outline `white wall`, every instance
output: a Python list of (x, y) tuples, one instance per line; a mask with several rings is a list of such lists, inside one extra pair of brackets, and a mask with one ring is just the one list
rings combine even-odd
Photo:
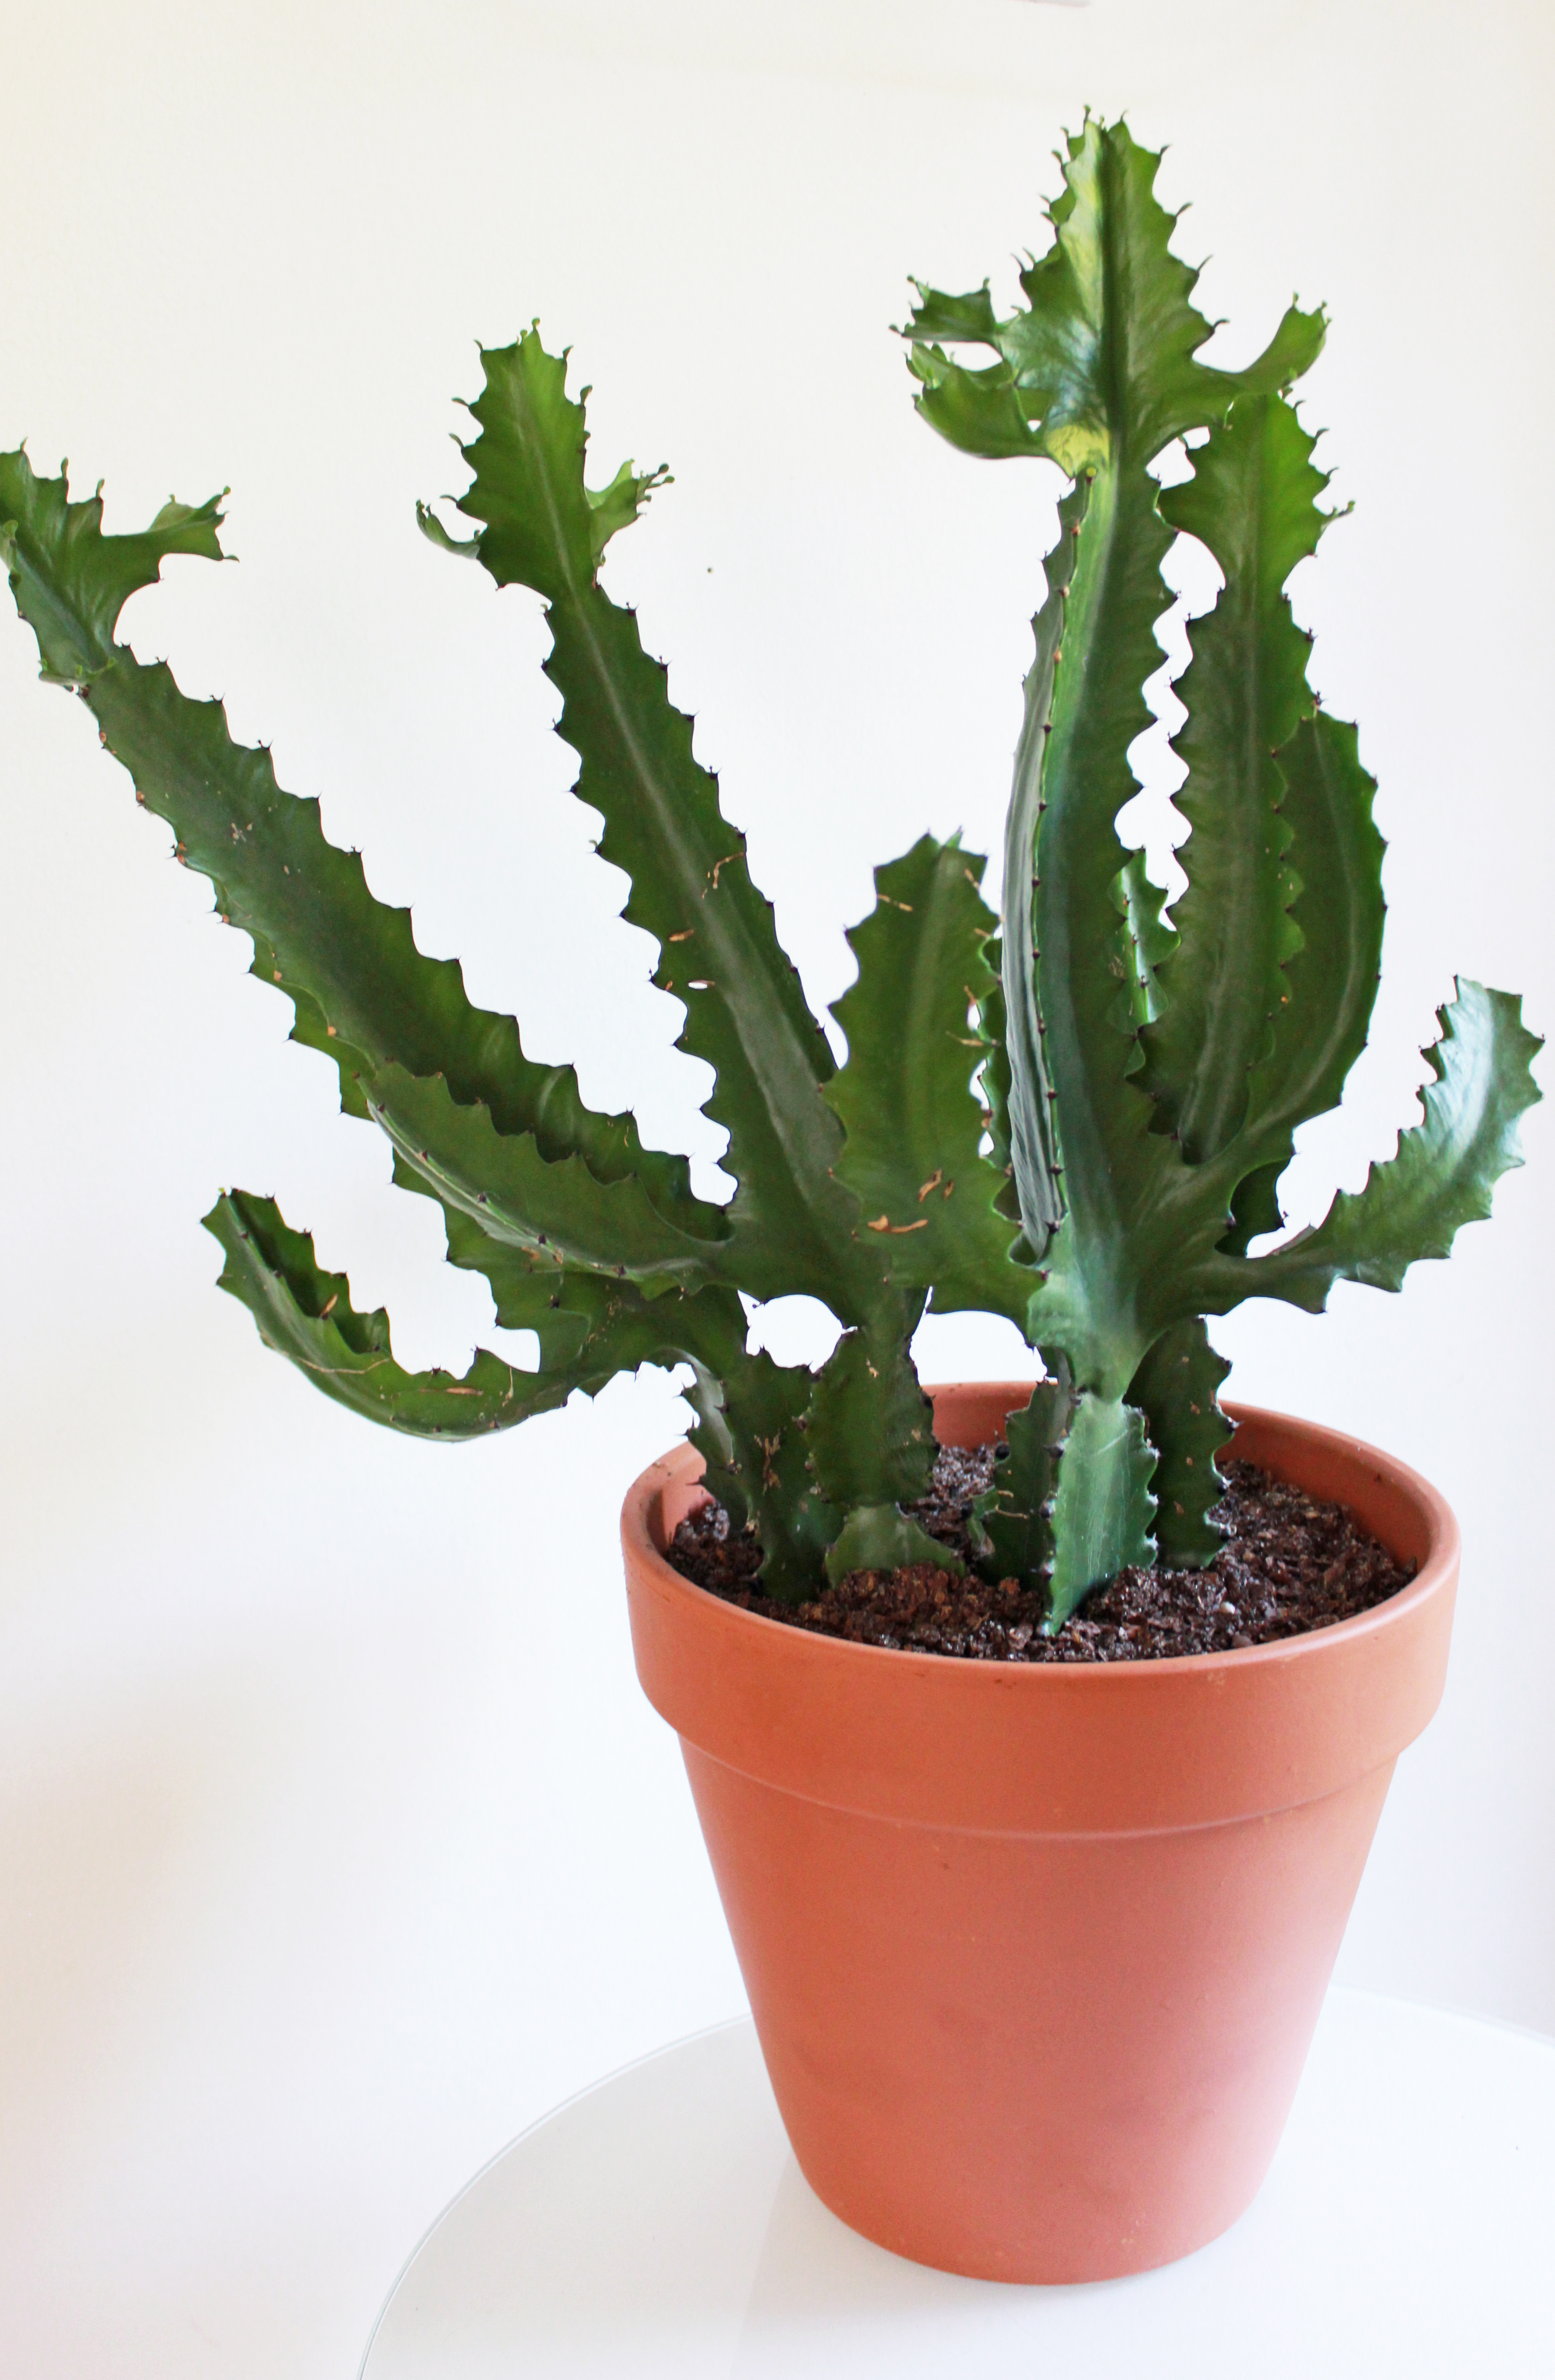
[[(1538, 0), (1104, 0), (1067, 12), (1002, 0), (586, 1), (125, 8), (7, 10), (0, 437), (107, 486), (110, 527), (230, 481), (232, 569), (181, 563), (130, 607), (133, 639), (228, 707), (392, 899), (414, 897), (422, 947), (463, 955), (476, 997), (518, 1010), (534, 1054), (576, 1056), (589, 1094), (711, 1158), (674, 1022), (565, 786), (532, 606), (439, 558), (414, 534), (412, 499), (460, 483), (450, 398), (479, 385), (472, 339), (503, 342), (535, 313), (594, 383), (597, 455), (672, 460), (677, 479), (611, 561), (689, 708), (818, 1000), (847, 980), (840, 929), (868, 905), (869, 867), (930, 828), (996, 839), (1050, 497), (1042, 473), (965, 463), (917, 425), (893, 340), (909, 270), (960, 287), (1036, 238), (1057, 133), (1090, 102), (1172, 146), (1163, 177), (1233, 349), (1261, 344), (1294, 286), (1335, 317), (1307, 407), (1355, 513), (1300, 592), (1330, 706), (1360, 716), (1391, 848), (1387, 978), (1364, 1075), (1369, 1121), (1313, 1133), (1304, 1195), (1353, 1179), (1409, 1111), (1417, 1048), (1455, 967), (1526, 990), (1529, 1020), (1549, 1029), (1550, 259), (1550, 15)], [(0, 1617), (0, 2323), (7, 2374), (321, 2375), (348, 2371), (404, 2249), (474, 2165), (564, 2091), (741, 2002), (674, 1751), (631, 1681), (613, 1534), (621, 1488), (684, 1425), (661, 1376), (468, 1452), (389, 1439), (318, 1401), (212, 1285), (218, 1257), (196, 1221), (220, 1182), (273, 1190), (368, 1304), (388, 1300), (405, 1358), (462, 1362), (490, 1317), (480, 1284), (444, 1272), (434, 1211), (389, 1191), (384, 1146), (335, 1113), (330, 1070), (284, 1042), (287, 1022), (67, 698), (35, 685), (30, 638), (0, 620), (5, 1560)], [(1549, 1548), (1550, 1122), (1538, 1113), (1493, 1221), (1392, 1299), (1343, 1291), (1321, 1322), (1255, 1307), (1224, 1328), (1238, 1391), (1362, 1431), (1434, 1475), (1465, 1523), (1464, 1597), (1447, 1705), (1399, 1776), (1343, 1958), (1350, 1980), (1555, 2029), (1555, 1633)], [(929, 1372), (1001, 1370), (1001, 1339), (946, 1325)]]

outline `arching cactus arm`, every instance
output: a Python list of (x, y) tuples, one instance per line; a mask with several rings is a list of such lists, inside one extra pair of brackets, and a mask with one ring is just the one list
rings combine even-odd
[[(1384, 844), (1371, 816), (1375, 783), (1359, 761), (1356, 728), (1319, 711), (1303, 720), (1277, 757), (1284, 786), (1280, 815), (1291, 836), (1284, 863), (1294, 892), (1290, 913), (1296, 946), (1283, 963), (1267, 1053), (1251, 1073), (1241, 1142), (1229, 1152), (1237, 1166), (1255, 1157), (1275, 1179), (1292, 1154), (1294, 1131), (1300, 1123), (1338, 1105), (1351, 1067), (1365, 1046), (1379, 975), (1385, 911), (1381, 885)], [(1259, 1230), (1278, 1230), (1281, 1217), (1271, 1191), (1249, 1196), (1238, 1190), (1237, 1209)]]
[(1172, 744), (1189, 771), (1175, 802), (1191, 831), (1178, 855), (1190, 881), (1172, 908), (1177, 945), (1158, 970), (1160, 1012), (1141, 1034), (1146, 1061), (1140, 1080), (1191, 1161), (1200, 1162), (1224, 1150), (1246, 1120), (1251, 1075), (1270, 1047), (1274, 1018), (1287, 990), (1283, 972), (1300, 943), (1287, 914), (1297, 890), (1286, 855), (1294, 835), (1282, 810), (1286, 786), (1278, 757), (1315, 702), (1305, 679), (1309, 640), (1294, 625), (1283, 589), (1295, 565), (1313, 552), (1327, 519), (1316, 502), (1327, 480), (1310, 463), (1313, 443), (1283, 399), (1243, 397), (1194, 455), (1194, 478), (1162, 493), (1160, 508), (1169, 527), (1198, 538), (1221, 567), (1224, 583), (1213, 608), (1190, 626), (1191, 662), (1173, 690), (1188, 713)]
[(985, 861), (963, 851), (956, 838), (942, 845), (926, 835), (903, 857), (876, 869), (877, 907), (847, 938), (858, 962), (858, 978), (832, 1008), (848, 1041), (847, 1060), (823, 1091), (846, 1130), (836, 1173), (858, 1201), (857, 1231), (869, 1235), (879, 1260), (895, 1286), (931, 1291), (935, 1311), (984, 1309), (1022, 1323), (1034, 1278), (1009, 1259), (1016, 1228), (998, 1206), (1005, 1174), (978, 1151), (984, 1124), (971, 1076), (993, 1052), (975, 1021), (995, 983), (983, 949), (997, 922), (978, 891)]
[(1375, 997), (1382, 936), (1381, 839), (1371, 819), (1372, 782), (1359, 764), (1354, 729), (1320, 714), (1305, 679), (1309, 639), (1294, 625), (1283, 589), (1293, 569), (1314, 551), (1328, 517), (1317, 504), (1326, 480), (1311, 463), (1313, 443), (1282, 398), (1243, 396), (1195, 455), (1195, 478), (1160, 500), (1170, 525), (1198, 537), (1221, 565), (1225, 582), (1216, 604), (1191, 630), (1193, 660), (1176, 689), (1189, 714), (1173, 745), (1190, 769), (1178, 805), (1193, 830), (1180, 853), (1190, 884), (1172, 911), (1178, 945), (1158, 968), (1159, 1012), (1140, 1036), (1147, 1062), (1140, 1079), (1188, 1154), (1232, 1205), (1231, 1253), (1245, 1253), (1249, 1238), (1280, 1226), (1275, 1187), (1300, 1123), (1335, 1104), (1364, 1042)]
[(826, 1299), (844, 1320), (858, 1318), (878, 1269), (855, 1250), (853, 1202), (833, 1176), (842, 1134), (820, 1090), (833, 1067), (829, 1047), (776, 935), (771, 907), (749, 880), (743, 836), (722, 814), (715, 780), (693, 757), (691, 722), (669, 702), (665, 669), (643, 651), (635, 615), (609, 600), (596, 575), (606, 538), (631, 520), (656, 475), (619, 474), (603, 497), (591, 499), (585, 484), (585, 406), (565, 394), (565, 358), (548, 355), (532, 331), (508, 349), (482, 351), (486, 384), (471, 407), (480, 433), (464, 451), (475, 476), (458, 506), (478, 527), (475, 554), (499, 586), (524, 585), (543, 597), (554, 643), (545, 669), (564, 698), (558, 731), (581, 757), (577, 796), (603, 816), (600, 852), (631, 880), (624, 915), (660, 942), (654, 982), (682, 1002), (686, 1016), (679, 1044), (715, 1070), (707, 1112), (731, 1135), (724, 1164), (739, 1184), (725, 1221), (735, 1243), (730, 1275), (759, 1297), (807, 1290)]
[(1458, 1229), (1488, 1217), (1496, 1180), (1522, 1163), (1518, 1119), (1540, 1097), (1530, 1065), (1543, 1041), (1522, 1024), (1519, 998), (1460, 978), (1454, 999), (1439, 1012), (1441, 1038), (1426, 1051), (1434, 1078), (1423, 1090), (1423, 1121), (1401, 1135), (1395, 1157), (1372, 1166), (1362, 1192), (1338, 1196), (1321, 1224), (1298, 1233), (1287, 1245), (1251, 1259), (1217, 1258), (1209, 1269), (1205, 1311), (1220, 1311), (1246, 1296), (1273, 1295), (1315, 1312), (1322, 1308), (1332, 1282), (1341, 1278), (1397, 1291), (1410, 1263), (1448, 1257)]
[[(145, 665), (113, 637), (119, 609), (134, 589), (153, 583), (165, 554), (193, 552), (219, 558), (216, 507), (167, 507), (149, 531), (125, 539), (102, 534), (100, 499), (71, 504), (64, 479), (39, 480), (22, 453), (0, 456), (0, 542), (18, 608), (38, 637), (45, 674), (73, 683), (97, 719), (103, 745), (129, 770), (140, 801), (173, 826), (179, 861), (210, 877), (222, 919), (251, 936), (254, 974), (291, 998), (296, 1038), (326, 1053), (337, 1066), (346, 1111), (366, 1117), (373, 1081), (442, 1078), (451, 1100), (485, 1109), (498, 1133), (527, 1142), (538, 1168), (572, 1161), (596, 1184), (619, 1185), (620, 1204), (659, 1218), (669, 1239), (706, 1242), (710, 1262), (727, 1228), (722, 1210), (692, 1196), (686, 1160), (643, 1149), (630, 1116), (602, 1116), (585, 1108), (571, 1068), (536, 1066), (524, 1056), (516, 1022), (470, 1004), (456, 961), (427, 959), (415, 946), (408, 911), (379, 903), (369, 891), (359, 856), (328, 843), (317, 805), (279, 788), (268, 751), (234, 743), (221, 704), (185, 698), (164, 663)], [(595, 1245), (588, 1259), (614, 1266), (617, 1249)]]
[(287, 1357), (321, 1392), (361, 1415), (413, 1436), (471, 1439), (505, 1428), (564, 1402), (575, 1382), (524, 1373), (488, 1351), (480, 1350), (461, 1379), (441, 1369), (407, 1374), (393, 1357), (388, 1317), (382, 1309), (359, 1315), (351, 1303), (347, 1278), (319, 1268), (310, 1235), (286, 1226), (273, 1200), (236, 1190), (223, 1194), (204, 1221), (226, 1255), (219, 1284), (248, 1308), (267, 1345)]
[[(1370, 784), (1355, 759), (1354, 734), (1317, 715), (1306, 678), (1308, 639), (1295, 627), (1283, 589), (1293, 569), (1314, 551), (1327, 517), (1317, 505), (1325, 480), (1311, 465), (1312, 442), (1282, 398), (1244, 395), (1195, 455), (1195, 478), (1160, 500), (1169, 525), (1198, 537), (1221, 565), (1224, 585), (1215, 606), (1191, 631), (1193, 660), (1176, 689), (1189, 714), (1173, 745), (1190, 769), (1178, 806), (1192, 828), (1181, 854), (1190, 882), (1172, 913), (1176, 940), (1137, 986), (1144, 1085), (1217, 1202), (1229, 1199), (1230, 1229), (1219, 1247), (1242, 1256), (1253, 1235), (1280, 1227), (1276, 1184), (1292, 1152), (1294, 1124), (1335, 1102), (1364, 1038), (1375, 992), (1381, 935), (1380, 840), (1370, 821)], [(1212, 1458), (1230, 1433), (1216, 1399), (1228, 1367), (1209, 1345), (1201, 1318), (1188, 1313), (1150, 1346), (1127, 1392), (1156, 1446), (1157, 1545), (1161, 1558), (1184, 1567), (1209, 1561), (1220, 1541), (1209, 1516), (1221, 1490)], [(1318, 895), (1305, 906), (1312, 944), (1290, 913), (1300, 905), (1304, 862)]]
[(784, 1407), (802, 1409), (814, 1382), (808, 1370), (784, 1375), (765, 1355), (747, 1356), (745, 1314), (735, 1293), (715, 1287), (646, 1299), (633, 1283), (562, 1267), (513, 1247), (493, 1250), (473, 1225), (454, 1220), (450, 1257), (492, 1280), (501, 1326), (535, 1332), (541, 1363), (528, 1372), (483, 1349), (461, 1379), (441, 1369), (408, 1375), (394, 1360), (386, 1314), (359, 1315), (352, 1306), (346, 1277), (319, 1268), (309, 1235), (288, 1229), (273, 1200), (225, 1193), (205, 1221), (227, 1257), (220, 1284), (248, 1307), (267, 1344), (285, 1356), (322, 1392), (364, 1416), (409, 1434), (451, 1439), (479, 1438), (563, 1404), (575, 1390), (592, 1397), (616, 1377), (648, 1364), (692, 1368), (690, 1396), (705, 1424), (695, 1439), (709, 1457), (709, 1484), (740, 1525), (748, 1517), (778, 1552), (768, 1563), (794, 1592), (812, 1592), (835, 1516), (823, 1516), (820, 1542), (806, 1543), (806, 1504), (819, 1503), (802, 1471), (796, 1482), (784, 1439)]

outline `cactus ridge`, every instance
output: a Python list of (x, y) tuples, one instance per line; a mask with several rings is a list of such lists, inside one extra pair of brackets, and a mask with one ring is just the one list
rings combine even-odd
[[(920, 285), (904, 335), (919, 412), (953, 445), (981, 458), (1046, 457), (1068, 478), (1039, 605), (1004, 835), (1002, 916), (985, 903), (980, 857), (927, 835), (876, 872), (876, 906), (848, 935), (858, 974), (832, 1011), (847, 1050), (836, 1062), (659, 662), (600, 581), (601, 557), (668, 476), (626, 465), (589, 488), (586, 401), (535, 329), (482, 356), (461, 535), (418, 505), (427, 538), (541, 601), (577, 794), (603, 821), (598, 849), (629, 881), (624, 915), (655, 940), (654, 982), (682, 1005), (680, 1047), (712, 1071), (705, 1111), (727, 1134), (728, 1205), (696, 1197), (685, 1158), (644, 1148), (633, 1118), (589, 1110), (572, 1069), (528, 1061), (515, 1020), (473, 1006), (457, 964), (417, 950), (408, 913), (372, 897), (358, 856), (326, 841), (317, 806), (279, 787), (267, 752), (234, 743), (220, 704), (196, 701), (115, 638), (122, 605), (175, 553), (220, 560), (221, 500), (167, 506), (137, 536), (104, 536), (100, 504), (0, 454), (0, 557), (49, 679), (70, 687), (253, 953), (252, 972), (291, 1000), (294, 1037), (336, 1064), (343, 1108), (386, 1132), (397, 1184), (439, 1203), (451, 1261), (489, 1281), (501, 1327), (534, 1332), (534, 1371), (481, 1350), (462, 1378), (397, 1366), (384, 1314), (363, 1315), (269, 1198), (225, 1191), (204, 1220), (225, 1252), (221, 1282), (315, 1387), (360, 1414), (419, 1436), (483, 1437), (646, 1364), (686, 1367), (710, 1488), (760, 1544), (768, 1590), (795, 1600), (853, 1571), (948, 1557), (909, 1513), (932, 1470), (932, 1417), (910, 1353), (924, 1311), (988, 1310), (1017, 1323), (1046, 1373), (1007, 1432), (971, 1533), (980, 1568), (1046, 1588), (1050, 1629), (1125, 1562), (1212, 1560), (1225, 1372), (1206, 1322), (1252, 1295), (1319, 1310), (1337, 1278), (1397, 1290), (1410, 1262), (1443, 1256), (1513, 1164), (1538, 1044), (1513, 996), (1462, 980), (1440, 1014), (1421, 1120), (1315, 1227), (1284, 1235), (1278, 1189), (1300, 1124), (1335, 1105), (1368, 1033), (1382, 951), (1381, 845), (1355, 729), (1319, 709), (1286, 587), (1326, 529), (1325, 477), (1290, 392), (1321, 349), (1324, 316), (1291, 306), (1261, 356), (1239, 371), (1200, 361), (1209, 333), (1154, 186), (1160, 157), (1090, 116), (1067, 143), (1045, 252), (1027, 261), (1014, 311)], [(1118, 834), (1171, 594), (1162, 566), (1179, 537), (1201, 542), (1221, 576), (1177, 685), (1184, 892), (1172, 901)], [(748, 1304), (796, 1293), (823, 1300), (842, 1329), (823, 1366), (784, 1367), (749, 1344)]]

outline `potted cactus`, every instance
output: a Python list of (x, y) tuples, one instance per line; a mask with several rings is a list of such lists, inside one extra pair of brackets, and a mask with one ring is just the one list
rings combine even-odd
[[(654, 981), (684, 1004), (682, 1047), (708, 1062), (735, 1194), (722, 1207), (693, 1195), (686, 1163), (585, 1105), (572, 1070), (529, 1061), (514, 1021), (473, 1007), (456, 962), (431, 960), (269, 761), (114, 636), (119, 609), (171, 553), (218, 556), (219, 503), (168, 505), (140, 535), (104, 536), (99, 504), (0, 455), (0, 547), (48, 678), (75, 690), (135, 785), (295, 1010), (294, 1036), (335, 1062), (344, 1108), (389, 1135), (397, 1183), (441, 1204), (451, 1261), (485, 1275), (502, 1324), (536, 1333), (537, 1370), (480, 1352), (462, 1378), (397, 1366), (383, 1313), (363, 1314), (268, 1197), (225, 1191), (205, 1220), (225, 1252), (222, 1283), (324, 1394), (395, 1428), (456, 1440), (486, 1437), (646, 1363), (688, 1366), (697, 1429), (628, 1496), (623, 1527), (635, 1645), (646, 1691), (678, 1729), (776, 2090), (805, 2170), (847, 2220), (909, 2255), (1002, 2278), (1071, 2279), (1140, 2269), (1212, 2237), (1247, 2203), (1278, 2138), (1394, 1759), (1440, 1695), (1455, 1565), (1452, 1516), (1402, 1465), (1309, 1426), (1223, 1410), (1207, 1319), (1256, 1294), (1318, 1310), (1339, 1277), (1388, 1288), (1484, 1214), (1536, 1091), (1516, 999), (1464, 981), (1442, 1013), (1421, 1121), (1318, 1226), (1283, 1236), (1277, 1188), (1300, 1123), (1334, 1105), (1367, 1035), (1382, 946), (1381, 844), (1354, 730), (1318, 707), (1283, 587), (1323, 530), (1322, 475), (1289, 392), (1320, 349), (1323, 317), (1292, 308), (1257, 363), (1227, 372), (1197, 360), (1209, 334), (1153, 189), (1157, 161), (1121, 127), (1086, 121), (1015, 310), (922, 287), (905, 335), (924, 419), (972, 455), (1051, 457), (1069, 478), (1036, 628), (995, 917), (973, 854), (926, 836), (880, 870), (833, 1058), (638, 622), (600, 584), (600, 559), (663, 476), (625, 466), (600, 490), (588, 485), (584, 406), (535, 330), (484, 358), (461, 537), (422, 507), (428, 536), (543, 600), (578, 796), (603, 818), (600, 851), (631, 880), (625, 914), (658, 942)], [(1050, 1634), (1128, 1566), (1201, 1570), (1217, 1557), (1221, 1457), (1235, 1446), (1309, 1494), (1345, 1501), (1416, 1574), (1376, 1611), (1316, 1633), (1184, 1659), (1057, 1663), (949, 1660), (777, 1624), (824, 1583), (965, 1561), (1038, 1594)], [(1224, 581), (1183, 678), (1186, 892), (1172, 903), (1117, 834), (1176, 534), (1207, 545)], [(1008, 1317), (1030, 1343), (1034, 1381), (925, 1393), (910, 1349), (928, 1305)], [(665, 1557), (677, 1524), (711, 1496), (760, 1550), (759, 1595), (739, 1603), (703, 1592)], [(1001, 1451), (960, 1557), (917, 1517), (937, 1438)], [(747, 1305), (796, 1292), (823, 1300), (843, 1334), (815, 1372), (748, 1347)], [(1190, 473), (1163, 486), (1160, 456), (1183, 445)]]

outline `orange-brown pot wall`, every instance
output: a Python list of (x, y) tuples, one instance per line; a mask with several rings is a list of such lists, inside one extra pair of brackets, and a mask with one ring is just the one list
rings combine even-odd
[[(1426, 1483), (1370, 1448), (1282, 1416), (1245, 1412), (1233, 1450), (1354, 1509), (1397, 1552), (1421, 1564), (1415, 1585), (1375, 1612), (1301, 1640), (1190, 1659), (1106, 1665), (981, 1664), (856, 1645), (786, 1628), (707, 1597), (662, 1560), (668, 1535), (699, 1497), (698, 1458), (684, 1449), (638, 1480), (622, 1518), (634, 1643), (644, 1690), (677, 1731), (772, 2083), (800, 2167), (827, 2204), (871, 2240), (927, 2264), (1004, 2280), (1074, 2281), (1141, 2270), (1188, 2252), (1233, 2222), (1260, 2185), (1286, 2118), (1397, 1754), (1427, 1723), (1441, 1693), (1458, 1558), (1452, 1516)], [(998, 1383), (934, 1391), (941, 1441), (983, 1443), (1029, 1388)]]

